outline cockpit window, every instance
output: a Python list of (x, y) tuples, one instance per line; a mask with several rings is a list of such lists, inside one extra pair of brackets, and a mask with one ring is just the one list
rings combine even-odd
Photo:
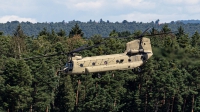
[(73, 69), (73, 63), (71, 62), (67, 63), (66, 62), (65, 69), (65, 70), (69, 71), (67, 70), (72, 71)]
[(66, 65), (65, 66), (69, 68), (72, 68), (73, 67), (73, 63), (66, 63)]

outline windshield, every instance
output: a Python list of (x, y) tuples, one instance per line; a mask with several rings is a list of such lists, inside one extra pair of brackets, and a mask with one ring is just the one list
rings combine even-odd
[(69, 62), (70, 63), (66, 63), (65, 67), (69, 68), (73, 68), (73, 63)]

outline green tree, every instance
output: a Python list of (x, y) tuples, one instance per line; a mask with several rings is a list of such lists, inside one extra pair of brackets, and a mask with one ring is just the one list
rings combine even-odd
[(61, 28), (59, 32), (57, 32), (58, 37), (59, 36), (64, 37), (66, 36), (66, 32), (62, 29)]
[[(32, 94), (33, 100), (33, 107), (35, 111), (43, 111), (47, 110), (54, 109), (54, 108), (55, 90), (58, 84), (58, 78), (52, 64), (50, 63), (47, 65), (44, 61), (34, 61), (34, 63), (30, 61), (29, 63), (30, 63), (32, 71), (33, 76), (34, 75), (33, 85), (34, 90)], [(53, 60), (48, 60), (51, 61)]]
[(0, 31), (0, 36), (3, 35), (3, 32)]
[(191, 37), (191, 45), (194, 47), (198, 46), (197, 45), (197, 43), (199, 47), (200, 41), (199, 42), (200, 36), (198, 32), (194, 32), (196, 33)]
[(20, 25), (18, 27), (17, 25), (16, 32), (15, 30), (14, 35), (11, 42), (13, 42), (13, 49), (15, 54), (15, 58), (19, 58), (17, 59), (21, 58), (22, 53), (26, 51), (26, 41), (25, 43), (26, 36), (23, 32), (23, 31)]
[(188, 47), (188, 46), (190, 43), (188, 36), (189, 35), (183, 35), (177, 38), (179, 39), (177, 40), (179, 45), (181, 48), (185, 48)]
[(11, 111), (27, 111), (31, 106), (32, 99), (31, 94), (31, 93), (33, 89), (31, 88), (32, 82), (33, 77), (32, 79), (31, 71), (24, 61), (22, 60), (8, 59), (5, 65), (5, 70), (4, 68), (3, 76), (5, 80), (5, 88), (3, 97), (4, 103), (4, 108)]
[(13, 56), (12, 47), (13, 49), (12, 44), (11, 40), (12, 42), (12, 40), (10, 36), (5, 36), (1, 35), (3, 36), (0, 35), (0, 44), (1, 48), (0, 51), (0, 58), (4, 59), (2, 58), (5, 57), (12, 57)]
[(57, 109), (55, 110), (59, 111), (57, 110), (64, 112), (66, 112), (64, 111), (70, 112), (74, 111), (75, 103), (75, 96), (74, 89), (72, 85), (71, 76), (69, 75), (65, 76), (67, 77), (61, 78), (60, 77), (59, 84), (60, 82), (58, 89), (57, 88), (58, 92), (55, 93), (57, 93), (56, 96), (55, 103), (56, 101), (55, 105)]
[(74, 27), (73, 26), (70, 32), (69, 31), (69, 36), (70, 38), (74, 36), (75, 35), (80, 35), (82, 38), (84, 34), (83, 32), (79, 27), (77, 23), (76, 23)]
[(166, 23), (162, 28), (161, 30), (163, 33), (167, 33), (167, 32), (171, 31), (171, 30)]
[(50, 35), (50, 34), (45, 27), (44, 29), (43, 27), (43, 30), (39, 32), (39, 36), (46, 35), (46, 36)]
[(4, 84), (5, 82), (4, 77), (3, 79), (1, 72), (0, 75), (0, 111), (2, 111), (3, 112), (4, 108), (4, 103), (5, 103), (3, 99), (5, 96), (5, 85)]
[(131, 35), (132, 34), (128, 31), (122, 31), (124, 32), (119, 32), (118, 36), (121, 37), (127, 37)]
[(187, 33), (186, 35), (182, 26), (181, 26), (179, 27), (178, 28), (178, 33), (176, 34), (177, 42), (178, 42), (180, 47), (183, 48), (187, 47), (190, 43), (189, 40)]
[(181, 26), (179, 26), (178, 29), (178, 34), (177, 32), (176, 36), (179, 37), (185, 34), (184, 28)]
[(111, 37), (119, 37), (118, 34), (119, 33), (115, 30), (112, 30), (109, 35)]

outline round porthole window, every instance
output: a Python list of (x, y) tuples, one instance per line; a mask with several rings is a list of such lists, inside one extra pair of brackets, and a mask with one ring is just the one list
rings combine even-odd
[(119, 63), (119, 60), (116, 60), (116, 63)]
[(80, 64), (80, 67), (83, 67), (83, 64)]
[(95, 66), (95, 62), (93, 62), (92, 65)]
[(107, 61), (105, 61), (104, 64), (107, 64)]

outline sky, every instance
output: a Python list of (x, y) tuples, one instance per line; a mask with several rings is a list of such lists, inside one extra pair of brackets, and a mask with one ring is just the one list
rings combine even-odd
[(117, 22), (121, 22), (124, 20), (131, 22), (133, 21), (145, 23), (155, 21), (159, 19), (161, 23), (168, 23), (172, 21), (183, 20), (200, 20), (200, 0), (0, 0), (0, 23), (5, 23), (9, 21), (13, 21), (26, 22), (28, 21), (34, 23), (41, 22), (39, 23), (46, 22), (62, 22), (63, 20), (66, 22), (74, 20), (83, 22), (87, 22), (90, 20), (98, 22), (102, 19), (104, 21)]

